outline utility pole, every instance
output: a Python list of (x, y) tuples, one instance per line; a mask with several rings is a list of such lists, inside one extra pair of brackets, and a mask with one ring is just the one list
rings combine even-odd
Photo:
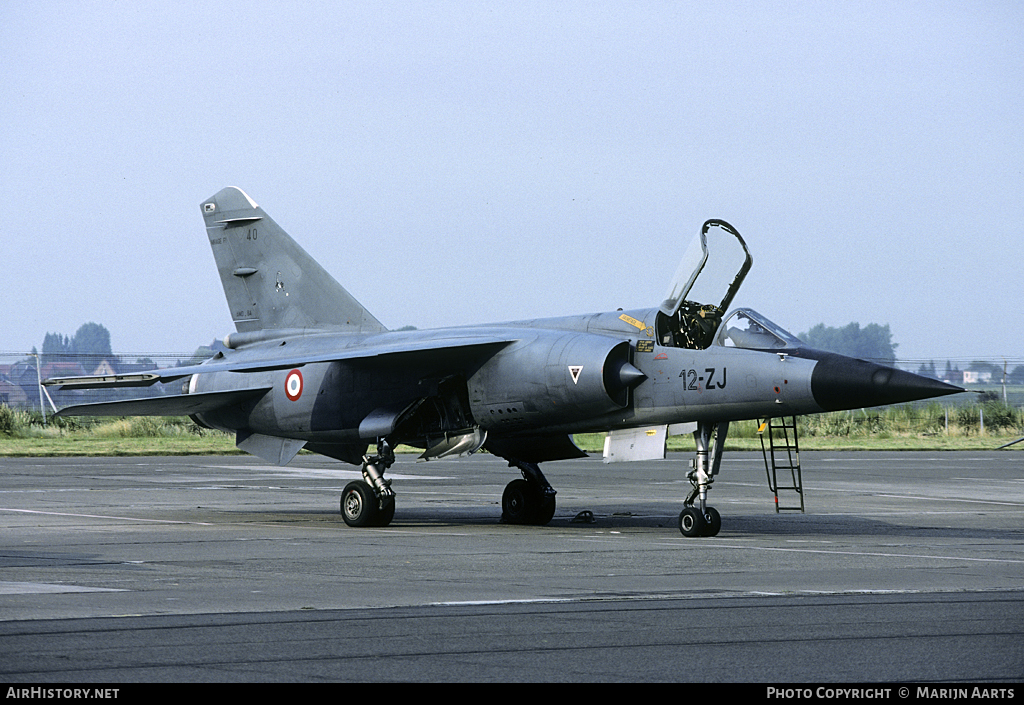
[(1008, 405), (1007, 396), (1006, 384), (1007, 372), (1007, 361), (1004, 356), (1004, 364), (1002, 380), (1002, 385), (1003, 399), (1004, 405)]
[(42, 416), (42, 420), (44, 427), (46, 424), (46, 415), (43, 396), (43, 388), (41, 380), (41, 354), (37, 353), (31, 353), (30, 355), (36, 358), (37, 378), (37, 384), (39, 392), (39, 397), (40, 409)]

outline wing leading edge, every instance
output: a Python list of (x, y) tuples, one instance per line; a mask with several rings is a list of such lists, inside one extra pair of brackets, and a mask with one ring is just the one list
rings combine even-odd
[(65, 407), (58, 412), (59, 416), (184, 416), (213, 411), (233, 404), (257, 399), (265, 394), (271, 387), (189, 394), (173, 395), (138, 399), (91, 403)]
[(475, 336), (400, 342), (364, 343), (325, 353), (271, 358), (263, 358), (246, 355), (244, 359), (219, 361), (215, 359), (199, 365), (159, 369), (126, 375), (105, 375), (50, 378), (42, 382), (44, 386), (73, 389), (94, 389), (148, 386), (160, 382), (169, 382), (195, 374), (227, 371), (240, 373), (269, 371), (301, 367), (307, 364), (393, 356), (428, 354), (439, 352), (475, 351), (483, 355), (491, 354), (514, 342), (514, 338), (502, 336)]

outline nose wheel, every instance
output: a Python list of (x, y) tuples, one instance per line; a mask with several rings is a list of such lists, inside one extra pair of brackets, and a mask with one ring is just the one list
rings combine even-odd
[(706, 507), (702, 514), (698, 507), (688, 506), (682, 510), (679, 516), (679, 527), (682, 534), (688, 537), (712, 537), (717, 535), (721, 528), (721, 517), (718, 511), (713, 507)]

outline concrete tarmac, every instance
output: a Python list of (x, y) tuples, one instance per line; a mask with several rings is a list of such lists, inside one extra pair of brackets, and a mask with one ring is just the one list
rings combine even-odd
[[(1020, 452), (802, 452), (807, 513), (775, 512), (760, 453), (727, 452), (709, 500), (723, 515), (723, 531), (715, 538), (687, 539), (675, 522), (687, 491), (688, 455), (659, 462), (604, 465), (599, 458), (546, 464), (545, 474), (558, 491), (555, 519), (546, 527), (514, 527), (499, 523), (501, 489), (519, 474), (491, 455), (423, 464), (403, 455), (389, 473), (399, 498), (393, 525), (380, 529), (349, 529), (338, 514), (339, 493), (359, 469), (307, 454), (282, 469), (248, 457), (17, 459), (0, 461), (0, 679), (13, 682), (286, 681), (503, 681), (1012, 682), (1024, 679), (1024, 473)], [(572, 522), (584, 510), (593, 513), (594, 523)]]

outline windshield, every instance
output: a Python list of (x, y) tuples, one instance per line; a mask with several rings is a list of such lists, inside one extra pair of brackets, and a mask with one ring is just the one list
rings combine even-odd
[(735, 311), (723, 322), (716, 340), (716, 344), (727, 347), (732, 347), (761, 350), (789, 349), (807, 346), (804, 342), (752, 309), (742, 308)]

